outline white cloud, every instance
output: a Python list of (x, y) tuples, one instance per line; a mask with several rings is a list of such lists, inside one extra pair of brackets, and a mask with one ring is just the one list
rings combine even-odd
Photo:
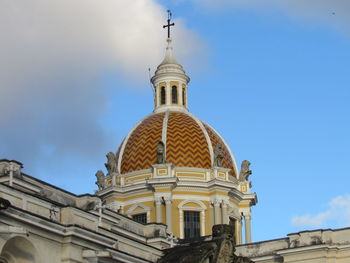
[[(95, 161), (96, 156), (103, 156), (105, 150), (116, 150), (115, 141), (111, 146), (108, 139), (112, 136), (106, 133), (99, 121), (106, 113), (110, 98), (103, 86), (103, 75), (114, 74), (125, 80), (138, 82), (140, 87), (149, 88), (147, 73), (148, 66), (154, 68), (160, 61), (165, 51), (166, 41), (166, 33), (162, 26), (166, 20), (166, 9), (154, 0), (28, 0), (1, 0), (0, 5), (0, 30), (1, 34), (0, 49), (0, 158), (14, 158), (24, 162), (27, 168), (31, 162), (38, 167), (47, 166), (69, 156)], [(203, 46), (198, 36), (187, 28), (184, 22), (180, 19), (175, 21), (175, 51), (180, 61), (195, 60), (192, 56), (198, 56)]]
[(338, 30), (349, 33), (350, 31), (350, 1), (346, 0), (268, 0), (260, 1), (262, 0), (193, 0), (194, 2), (211, 10), (245, 9), (254, 9), (262, 11), (274, 11), (279, 10), (283, 12), (287, 15), (295, 19), (304, 21), (306, 20), (329, 25)]
[(329, 225), (336, 227), (340, 227), (349, 226), (350, 222), (350, 195), (346, 195), (344, 196), (339, 196), (332, 199), (329, 204), (329, 208), (325, 211), (315, 215), (310, 215), (296, 216), (292, 218), (292, 225), (299, 227), (325, 227)]
[(331, 216), (331, 212), (329, 211), (325, 211), (327, 212), (320, 213), (314, 216), (308, 215), (300, 216), (296, 216), (292, 218), (292, 224), (295, 226), (305, 226), (318, 227), (322, 227), (325, 223)]

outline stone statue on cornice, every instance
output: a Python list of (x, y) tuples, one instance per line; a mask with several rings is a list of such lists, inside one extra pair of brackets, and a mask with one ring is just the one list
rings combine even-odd
[(102, 170), (98, 170), (95, 175), (97, 180), (96, 183), (97, 187), (98, 185), (99, 190), (103, 190), (105, 187), (105, 176)]
[(105, 163), (105, 166), (108, 172), (107, 175), (117, 174), (117, 164), (116, 157), (113, 152), (110, 152), (106, 154), (107, 159), (107, 163)]
[(249, 168), (250, 164), (251, 164), (248, 160), (244, 160), (241, 165), (241, 169), (239, 175), (239, 181), (248, 181), (248, 176), (252, 174), (252, 172)]

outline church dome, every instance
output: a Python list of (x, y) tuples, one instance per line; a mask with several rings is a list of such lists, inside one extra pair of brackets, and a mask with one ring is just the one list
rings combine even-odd
[(187, 95), (188, 84), (190, 80), (182, 66), (176, 59), (173, 52), (172, 39), (168, 36), (166, 50), (164, 59), (157, 68), (154, 75), (151, 79), (153, 85), (154, 97), (154, 109), (153, 113), (141, 120), (130, 132), (123, 141), (116, 154), (118, 170), (119, 174), (125, 174), (147, 169), (151, 169), (154, 165), (158, 163), (157, 154), (157, 147), (160, 142), (161, 146), (161, 156), (162, 162), (171, 164), (175, 167), (186, 167), (204, 169), (209, 169), (216, 166), (228, 169), (230, 175), (237, 177), (237, 170), (234, 158), (228, 146), (215, 130), (205, 123), (188, 112)]
[(121, 143), (116, 153), (108, 152), (106, 167), (108, 172), (106, 176), (100, 169), (96, 174), (99, 189), (96, 193), (100, 196), (104, 206), (120, 213), (140, 223), (152, 223), (165, 224), (167, 232), (171, 238), (176, 237), (182, 239), (195, 238), (211, 234), (212, 226), (220, 224), (231, 225), (235, 232), (235, 239), (238, 244), (242, 243), (242, 215), (244, 219), (246, 240), (250, 243), (250, 207), (256, 203), (256, 194), (250, 194), (251, 183), (247, 179), (251, 173), (248, 161), (243, 161), (239, 175), (235, 160), (226, 142), (212, 127), (189, 112), (188, 101), (188, 92), (190, 79), (182, 66), (174, 56), (170, 34), (171, 14), (168, 10), (168, 23), (162, 27), (168, 27), (168, 36), (165, 57), (156, 69), (150, 80), (152, 84), (154, 104), (153, 112), (141, 120), (134, 126)]
[(170, 163), (176, 167), (188, 167), (209, 169), (214, 166), (214, 149), (219, 143), (222, 147), (222, 158), (221, 167), (230, 169), (229, 173), (237, 178), (237, 170), (234, 158), (228, 146), (218, 133), (211, 127), (188, 112), (184, 111), (175, 111), (170, 110), (162, 112), (155, 112), (146, 117), (137, 124), (129, 133), (120, 146), (116, 154), (119, 173), (124, 174), (145, 169), (150, 169), (153, 165), (157, 163), (157, 145), (159, 141), (163, 141), (165, 148), (165, 157), (166, 163)]

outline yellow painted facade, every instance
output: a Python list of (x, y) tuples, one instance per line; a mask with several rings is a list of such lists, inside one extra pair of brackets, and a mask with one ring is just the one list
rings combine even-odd
[[(250, 204), (240, 203), (229, 197), (229, 189), (226, 191), (209, 189), (205, 188), (194, 191), (194, 187), (187, 189), (179, 188), (179, 190), (170, 186), (158, 186), (152, 191), (150, 190), (146, 193), (138, 193), (132, 194), (132, 192), (125, 193), (124, 196), (119, 194), (118, 197), (111, 197), (105, 200), (107, 204), (116, 201), (128, 204), (123, 207), (122, 213), (127, 216), (131, 217), (140, 213), (146, 213), (145, 206), (149, 214), (148, 219), (149, 219), (148, 223), (156, 222), (157, 214), (154, 198), (155, 194), (167, 196), (172, 196), (171, 209), (171, 216), (172, 232), (176, 237), (181, 237), (180, 221), (181, 219), (180, 215), (181, 211), (203, 211), (204, 217), (200, 217), (201, 230), (202, 226), (202, 222), (204, 219), (204, 231), (200, 230), (206, 235), (211, 235), (211, 229), (214, 224), (214, 208), (212, 200), (215, 200), (218, 196), (228, 200), (226, 211), (227, 214), (235, 209), (250, 209)], [(167, 224), (166, 206), (165, 201), (163, 201), (160, 208), (161, 214), (161, 219), (160, 223)], [(135, 207), (129, 214), (128, 211), (136, 204), (143, 205)], [(235, 232), (238, 233), (238, 225), (234, 225)], [(187, 202), (181, 207), (179, 207), (182, 202)], [(222, 216), (222, 206), (219, 214)], [(186, 196), (186, 199), (177, 197)], [(205, 208), (204, 210), (199, 203), (201, 203)], [(148, 199), (148, 202), (143, 200)], [(149, 199), (153, 199), (150, 202)], [(238, 235), (236, 238), (239, 239)]]

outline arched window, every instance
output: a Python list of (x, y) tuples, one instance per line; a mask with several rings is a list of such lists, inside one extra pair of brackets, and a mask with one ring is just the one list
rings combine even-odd
[(205, 236), (205, 223), (206, 219), (205, 216), (205, 212), (207, 208), (202, 201), (188, 199), (183, 201), (178, 205), (179, 211), (179, 218), (180, 238), (194, 238), (200, 236)]
[(178, 103), (178, 99), (177, 88), (176, 86), (172, 86), (172, 102), (173, 104), (177, 104)]
[(162, 88), (161, 86), (161, 95), (160, 93), (161, 98), (159, 99), (161, 99), (161, 103), (159, 104), (164, 105), (166, 102), (166, 93), (164, 85)]
[(182, 90), (183, 105), (186, 106), (186, 91), (184, 86)]

